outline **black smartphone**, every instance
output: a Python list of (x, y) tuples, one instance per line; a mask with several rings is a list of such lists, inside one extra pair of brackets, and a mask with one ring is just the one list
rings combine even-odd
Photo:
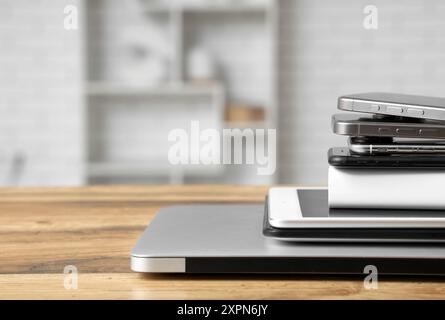
[(351, 152), (355, 154), (370, 155), (406, 154), (439, 154), (445, 156), (445, 142), (442, 140), (435, 140), (395, 141), (391, 138), (356, 137), (350, 137), (348, 140), (348, 146)]
[(368, 155), (354, 154), (346, 147), (335, 147), (328, 150), (328, 163), (333, 166), (337, 167), (354, 168), (432, 168), (445, 168), (445, 155), (441, 155), (437, 154), (433, 155), (417, 154), (397, 154), (375, 155)]

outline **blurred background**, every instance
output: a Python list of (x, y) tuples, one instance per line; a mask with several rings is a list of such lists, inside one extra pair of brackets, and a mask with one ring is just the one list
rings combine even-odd
[[(345, 139), (331, 134), (330, 115), (336, 112), (337, 96), (344, 94), (374, 91), (386, 91), (445, 97), (445, 2), (440, 0), (376, 0), (371, 2), (357, 0), (0, 0), (0, 186), (36, 186), (136, 183), (211, 183), (256, 184), (282, 183), (321, 185), (327, 184), (327, 148), (345, 144)], [(190, 131), (191, 120), (198, 120), (201, 128), (270, 128), (277, 129), (277, 171), (271, 176), (257, 175), (256, 165), (190, 166), (172, 166), (168, 164), (168, 133), (176, 127)], [(370, 3), (378, 8), (378, 30), (368, 30), (363, 27), (364, 9)], [(74, 19), (67, 29), (67, 16)]]

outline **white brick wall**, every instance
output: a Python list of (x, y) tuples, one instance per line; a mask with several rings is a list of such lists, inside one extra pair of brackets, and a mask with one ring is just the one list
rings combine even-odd
[[(280, 42), (280, 170), (280, 181), (288, 183), (311, 184), (327, 184), (327, 149), (332, 146), (345, 145), (347, 139), (333, 135), (330, 128), (330, 115), (339, 111), (336, 108), (337, 97), (343, 94), (373, 91), (388, 91), (428, 95), (445, 96), (445, 2), (440, 0), (395, 0), (391, 1), (379, 0), (341, 0), (333, 1), (311, 0), (281, 0)], [(370, 31), (363, 29), (363, 8), (371, 3), (379, 8), (379, 29)]]
[(82, 76), (80, 31), (66, 31), (63, 24), (64, 16), (63, 9), (66, 4), (78, 5), (81, 0), (1, 0), (0, 5), (0, 185), (10, 184), (15, 185), (75, 185), (82, 182), (82, 163), (83, 157), (82, 134), (82, 98), (80, 85)]

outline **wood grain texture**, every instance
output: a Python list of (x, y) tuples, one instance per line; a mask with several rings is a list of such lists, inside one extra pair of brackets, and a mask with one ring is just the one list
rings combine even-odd
[[(102, 186), (82, 188), (48, 188), (0, 189), (0, 299), (54, 299), (170, 299), (310, 299), (319, 298), (326, 299), (347, 298), (354, 299), (367, 298), (378, 299), (427, 298), (440, 299), (445, 298), (445, 278), (380, 278), (378, 290), (364, 290), (361, 277), (352, 278), (301, 276), (256, 276), (143, 275), (132, 273), (129, 267), (129, 253), (136, 240), (157, 211), (163, 206), (186, 203), (251, 203), (263, 201), (268, 188), (264, 186)], [(79, 288), (75, 290), (65, 290), (63, 284), (63, 270), (66, 265), (75, 265), (79, 271)]]

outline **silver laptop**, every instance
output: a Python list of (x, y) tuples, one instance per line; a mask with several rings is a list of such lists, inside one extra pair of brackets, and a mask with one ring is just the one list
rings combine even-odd
[(380, 274), (433, 275), (445, 275), (445, 246), (429, 244), (370, 244), (338, 243), (309, 243), (280, 241), (263, 236), (264, 205), (187, 205), (185, 206), (174, 206), (161, 209), (137, 242), (131, 253), (131, 267), (133, 271), (140, 272), (169, 273), (300, 273), (323, 274), (362, 274), (368, 265), (375, 266)]

